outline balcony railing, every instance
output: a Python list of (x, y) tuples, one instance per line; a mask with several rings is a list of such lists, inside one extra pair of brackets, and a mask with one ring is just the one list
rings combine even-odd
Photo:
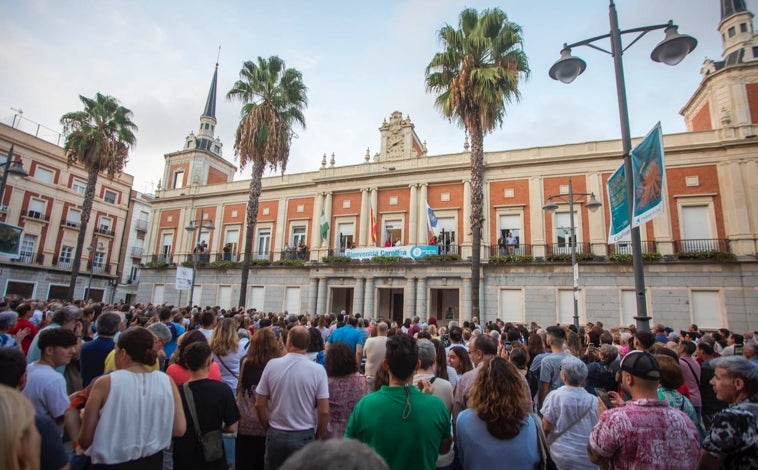
[(131, 256), (134, 258), (141, 258), (143, 254), (144, 250), (144, 248), (139, 246), (133, 246), (131, 252)]
[(41, 212), (30, 210), (26, 210), (22, 215), (27, 218), (37, 220), (48, 222), (50, 218), (46, 215), (41, 213)]
[(704, 252), (713, 251), (730, 252), (728, 240), (724, 239), (686, 239), (682, 240), (674, 240), (674, 249), (675, 253), (696, 252)]
[(72, 266), (72, 260), (70, 257), (64, 258), (62, 258), (56, 255), (54, 258), (53, 263), (57, 268), (63, 269), (70, 270)]
[(100, 226), (100, 227), (95, 228), (94, 232), (98, 234), (114, 237), (112, 236), (115, 236), (115, 232), (113, 231), (108, 227), (104, 226)]
[(514, 244), (505, 246), (491, 245), (490, 248), (490, 256), (505, 256), (509, 255), (520, 256), (532, 256), (532, 245), (522, 244)]
[(229, 253), (225, 253), (217, 253), (211, 257), (215, 261), (229, 261), (236, 262), (241, 261), (241, 257), (236, 253), (231, 252)]
[(155, 254), (142, 257), (142, 263), (146, 265), (153, 264), (173, 264), (175, 258), (173, 254)]
[(145, 219), (137, 219), (135, 223), (135, 229), (139, 231), (146, 232), (147, 230), (148, 225), (148, 221)]
[[(571, 254), (572, 251), (570, 243), (555, 243), (553, 244), (548, 244), (546, 247), (546, 255), (548, 256), (556, 254)], [(580, 242), (576, 244), (576, 253), (592, 253), (591, 248), (589, 243)]]
[(300, 250), (294, 249), (289, 251), (283, 250), (278, 253), (280, 260), (293, 260), (298, 259), (306, 261), (310, 258), (310, 249)]
[(44, 265), (44, 253), (27, 252), (21, 251), (19, 257), (15, 261), (26, 264), (31, 264)]
[(79, 228), (80, 226), (80, 222), (76, 221), (64, 220), (61, 225), (65, 227), (74, 228)]
[[(630, 241), (625, 242), (620, 242), (613, 244), (608, 244), (608, 254), (627, 254), (632, 255), (632, 245)], [(641, 245), (642, 253), (657, 253), (657, 245), (655, 241), (646, 240), (648, 241), (641, 241)]]
[(87, 263), (87, 270), (93, 273), (97, 273), (110, 272), (110, 263), (101, 263), (89, 261)]

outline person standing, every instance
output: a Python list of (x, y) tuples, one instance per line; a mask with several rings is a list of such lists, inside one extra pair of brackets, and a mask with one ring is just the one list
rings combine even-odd
[(27, 366), (27, 378), (23, 393), (33, 404), (37, 414), (47, 416), (62, 426), (63, 416), (69, 404), (65, 378), (56, 369), (67, 365), (73, 357), (77, 343), (77, 338), (73, 331), (63, 328), (56, 328), (41, 331), (37, 344), (42, 353), (39, 360)]
[(702, 400), (700, 392), (701, 374), (701, 366), (692, 356), (696, 351), (696, 344), (690, 341), (682, 341), (678, 347), (679, 363), (682, 370), (682, 375), (690, 393), (689, 399), (694, 407), (696, 412), (698, 423), (702, 415)]
[(452, 414), (452, 420), (454, 424), (457, 420), (457, 415), (467, 407), (469, 391), (482, 367), (488, 364), (490, 360), (497, 356), (498, 350), (497, 344), (491, 336), (487, 335), (480, 335), (474, 340), (469, 343), (469, 355), (475, 366), (475, 368), (465, 373), (459, 378), (454, 391)]
[(327, 339), (326, 350), (327, 355), (332, 344), (336, 342), (346, 342), (353, 352), (354, 353), (357, 366), (360, 367), (363, 353), (363, 334), (356, 327), (358, 324), (358, 319), (352, 316), (347, 319), (347, 324), (340, 328), (335, 329)]
[(698, 469), (753, 469), (758, 467), (758, 393), (758, 366), (743, 357), (737, 356), (729, 356), (713, 359), (710, 363), (716, 372), (711, 383), (719, 399), (727, 402), (731, 405), (715, 415), (711, 426), (703, 442), (698, 465)]
[(443, 402), (437, 397), (429, 395), (433, 386), (427, 381), (417, 384), (427, 393), (423, 393), (411, 383), (419, 362), (418, 346), (413, 338), (407, 335), (399, 334), (389, 338), (386, 344), (387, 350), (385, 362), (389, 375), (389, 385), (384, 385), (380, 390), (363, 397), (355, 407), (348, 422), (345, 437), (358, 440), (372, 447), (388, 464), (391, 469), (434, 469), (439, 454), (448, 454), (452, 442), (449, 413)]
[[(173, 457), (174, 467), (178, 469), (190, 468), (198, 470), (228, 470), (225, 455), (213, 462), (205, 462), (201, 446), (197, 444), (199, 435), (204, 435), (215, 430), (221, 430), (226, 433), (236, 433), (240, 415), (231, 389), (223, 383), (209, 379), (208, 375), (211, 362), (211, 349), (207, 342), (200, 341), (189, 345), (183, 352), (185, 361), (189, 369), (190, 377), (189, 381), (179, 388), (184, 414), (187, 419), (187, 429), (184, 435), (173, 439)], [(195, 421), (191, 416), (194, 411), (200, 430), (195, 427)], [(188, 400), (188, 393), (192, 395), (192, 400)], [(194, 410), (189, 408), (194, 405)]]
[(660, 376), (659, 366), (655, 358), (647, 352), (638, 350), (629, 353), (622, 359), (620, 376), (622, 389), (631, 396), (631, 401), (625, 403), (616, 392), (608, 392), (613, 404), (619, 405), (603, 413), (590, 435), (588, 449), (590, 461), (605, 468), (642, 468), (647, 469), (690, 470), (696, 465), (699, 451), (699, 437), (697, 429), (689, 417), (679, 410), (669, 407), (667, 403), (658, 399), (657, 389)]
[(365, 369), (365, 373), (368, 383), (368, 390), (374, 390), (374, 382), (376, 374), (383, 362), (386, 352), (386, 346), (388, 330), (388, 326), (386, 322), (381, 322), (376, 326), (377, 332), (377, 336), (368, 338), (365, 343), (364, 349), (366, 358)]
[(95, 378), (103, 374), (104, 370), (105, 360), (109, 353), (114, 349), (115, 343), (113, 338), (120, 330), (122, 323), (122, 319), (120, 315), (116, 313), (107, 312), (102, 314), (96, 319), (97, 333), (97, 337), (91, 341), (83, 343), (80, 352), (80, 367), (83, 383), (83, 387), (87, 387)]
[(266, 364), (255, 392), (256, 396), (255, 407), (260, 424), (267, 430), (265, 458), (265, 468), (269, 470), (277, 470), (289, 456), (315, 439), (326, 437), (329, 418), (329, 399), (327, 374), (324, 367), (306, 358), (306, 352), (310, 342), (310, 334), (305, 327), (297, 326), (287, 334), (286, 349), (288, 353), (284, 357), (272, 359)]
[(571, 355), (563, 350), (563, 346), (566, 339), (566, 331), (557, 326), (551, 326), (547, 328), (547, 346), (551, 349), (551, 354), (546, 355), (541, 361), (540, 370), (540, 383), (538, 407), (541, 408), (549, 392), (554, 390), (563, 385), (560, 375), (560, 366), (563, 360)]

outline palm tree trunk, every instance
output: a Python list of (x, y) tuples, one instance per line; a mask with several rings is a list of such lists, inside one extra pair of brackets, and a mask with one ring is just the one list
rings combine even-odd
[(69, 301), (75, 300), (75, 293), (77, 277), (79, 273), (82, 253), (83, 251), (88, 228), (88, 223), (90, 218), (95, 192), (96, 183), (98, 178), (98, 170), (91, 167), (88, 171), (88, 178), (82, 208), (80, 224), (75, 251), (71, 267), (71, 275), (69, 287), (67, 295)]
[[(250, 183), (248, 204), (246, 210), (246, 221), (247, 223), (245, 241), (243, 262), (242, 266), (240, 286), (239, 306), (245, 307), (251, 257), (253, 249), (253, 245), (255, 226), (257, 222), (257, 216), (259, 205), (259, 198), (262, 191), (262, 177), (266, 162), (261, 159), (255, 161), (253, 169), (253, 175)], [(256, 307), (261, 308), (264, 306), (257, 306)]]
[(484, 173), (483, 150), (483, 134), (479, 118), (477, 115), (472, 121), (471, 126), (468, 130), (472, 140), (471, 153), (471, 183), (472, 193), (471, 197), (472, 211), (471, 219), (472, 235), (471, 293), (472, 317), (480, 317), (480, 279), (482, 228), (484, 219), (483, 214), (483, 179)]

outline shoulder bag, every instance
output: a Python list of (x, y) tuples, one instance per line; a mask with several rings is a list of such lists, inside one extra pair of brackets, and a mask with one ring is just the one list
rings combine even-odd
[(218, 429), (203, 434), (198, 421), (193, 395), (189, 387), (189, 381), (183, 384), (185, 396), (198, 440), (201, 447), (205, 463), (214, 462), (224, 457), (223, 440), (223, 435), (222, 430)]
[(537, 435), (537, 443), (540, 456), (540, 462), (535, 468), (535, 470), (559, 470), (551, 455), (544, 432), (541, 421), (541, 418), (534, 413), (529, 413), (529, 415), (535, 423)]

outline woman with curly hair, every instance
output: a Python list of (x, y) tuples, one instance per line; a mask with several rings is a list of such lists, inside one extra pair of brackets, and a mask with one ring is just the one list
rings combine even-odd
[(458, 377), (461, 377), (464, 373), (473, 369), (473, 363), (467, 350), (462, 346), (452, 346), (449, 350), (447, 356), (447, 363), (455, 370)]
[[(189, 380), (190, 376), (188, 367), (184, 358), (183, 354), (189, 345), (199, 341), (208, 342), (203, 334), (198, 330), (193, 330), (180, 337), (179, 345), (170, 359), (170, 364), (166, 370), (166, 374), (173, 380), (177, 387), (182, 385)], [(221, 372), (219, 366), (216, 362), (212, 362), (209, 369), (209, 374), (208, 378), (212, 380), (221, 381)]]
[(348, 344), (343, 342), (334, 342), (326, 355), (325, 365), (328, 378), (329, 394), (329, 411), (330, 417), (328, 427), (328, 437), (340, 437), (344, 436), (348, 420), (356, 404), (367, 392), (367, 380), (365, 376), (359, 373), (354, 354)]
[(526, 411), (528, 404), (527, 390), (523, 383), (523, 379), (514, 365), (500, 357), (495, 357), (486, 365), (481, 368), (469, 393), (468, 408), (458, 415), (456, 423), (456, 446), (459, 460), (464, 469), (485, 469), (498, 468), (503, 465), (503, 456), (507, 456), (509, 469), (533, 469), (540, 461), (540, 453), (538, 449), (537, 423)]
[(254, 469), (264, 469), (266, 431), (259, 421), (254, 406), (256, 397), (255, 390), (266, 365), (271, 359), (281, 357), (284, 353), (271, 328), (263, 328), (256, 331), (252, 338), (240, 368), (240, 377), (238, 383), (236, 400), (240, 413), (240, 420), (238, 424), (238, 433), (235, 444), (236, 462), (237, 468)]
[(241, 359), (245, 356), (245, 351), (240, 345), (239, 337), (235, 321), (231, 318), (223, 318), (214, 329), (209, 342), (212, 351), (212, 355), (214, 362), (218, 363), (220, 367), (222, 381), (228, 385), (232, 391), (236, 391), (237, 387)]

